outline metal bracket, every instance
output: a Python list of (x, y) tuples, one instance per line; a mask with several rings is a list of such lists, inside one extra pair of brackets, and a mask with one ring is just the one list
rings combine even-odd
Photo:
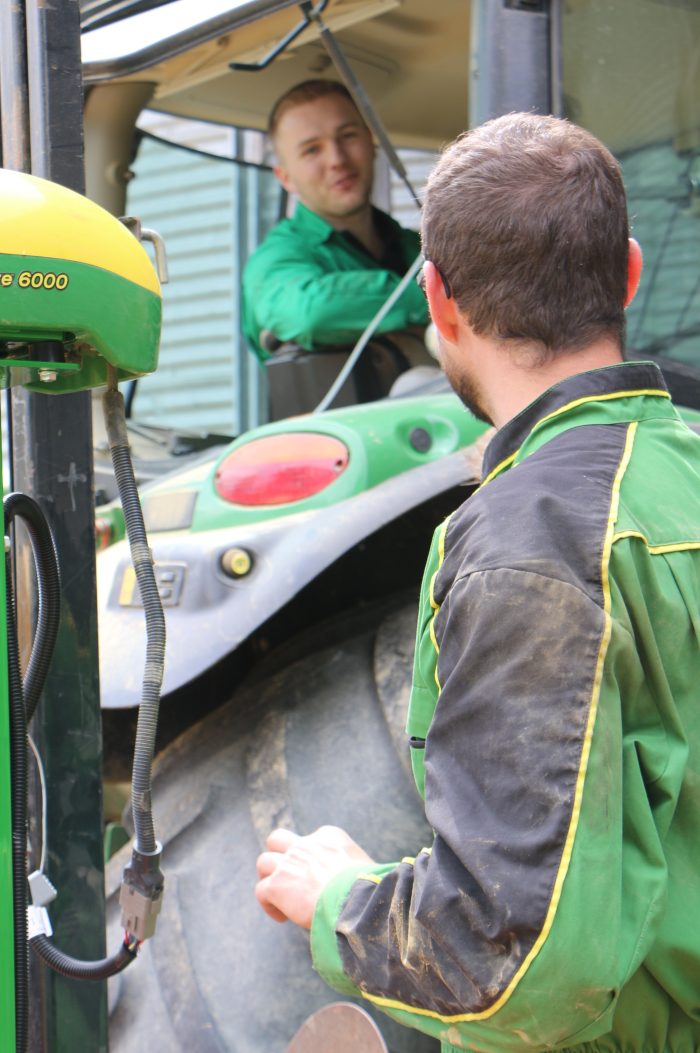
[[(322, 13), (327, 6), (328, 0), (320, 0), (314, 9), (311, 4), (299, 4), (302, 8), (303, 20), (290, 30), (274, 48), (262, 59), (256, 63), (231, 62), (228, 67), (234, 71), (257, 72), (266, 68), (281, 54), (286, 50), (289, 46), (311, 23), (314, 17)], [(309, 7), (308, 13), (304, 8)]]
[(119, 219), (140, 242), (148, 241), (153, 244), (155, 253), (156, 271), (161, 285), (168, 283), (169, 276), (165, 243), (160, 234), (153, 229), (142, 227), (139, 217), (125, 216)]

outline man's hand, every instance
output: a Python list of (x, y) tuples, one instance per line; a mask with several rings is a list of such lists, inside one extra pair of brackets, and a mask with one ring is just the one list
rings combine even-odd
[(267, 914), (278, 922), (290, 920), (304, 928), (310, 929), (318, 897), (328, 881), (347, 866), (360, 861), (371, 865), (374, 861), (341, 828), (330, 826), (323, 826), (307, 836), (301, 836), (282, 828), (274, 830), (266, 840), (266, 850), (257, 859), (257, 870), (259, 881), (256, 887), (256, 897)]

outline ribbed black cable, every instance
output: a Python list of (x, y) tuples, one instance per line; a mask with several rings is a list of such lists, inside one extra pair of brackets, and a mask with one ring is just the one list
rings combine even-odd
[(146, 659), (137, 727), (132, 776), (132, 808), (137, 848), (144, 853), (154, 853), (157, 849), (151, 806), (151, 777), (165, 655), (165, 620), (148, 543), (130, 455), (124, 412), (124, 403), (120, 391), (107, 391), (103, 397), (107, 434), (134, 567), (145, 615), (147, 640)]
[(137, 957), (138, 946), (128, 947), (125, 942), (112, 957), (90, 961), (83, 961), (66, 954), (55, 947), (45, 935), (39, 935), (31, 939), (31, 947), (48, 966), (61, 975), (75, 979), (97, 981), (107, 979), (122, 971)]
[(60, 619), (60, 577), (54, 539), (45, 517), (38, 503), (26, 494), (15, 492), (4, 497), (5, 529), (7, 533), (14, 518), (21, 518), (27, 529), (35, 563), (38, 601), (37, 622), (30, 656), (23, 682), (24, 703), (27, 723), (31, 720), (44, 684), (55, 645)]
[(12, 858), (14, 918), (16, 1053), (25, 1053), (28, 1029), (28, 985), (27, 922), (27, 884), (26, 861), (27, 839), (27, 735), (18, 644), (16, 633), (12, 584), (8, 560), (6, 560), (6, 600), (8, 667), (10, 719), (10, 742), (12, 801)]

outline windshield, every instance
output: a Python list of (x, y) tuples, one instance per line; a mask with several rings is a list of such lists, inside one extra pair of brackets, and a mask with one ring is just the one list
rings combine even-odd
[[(236, 435), (268, 419), (266, 374), (247, 347), (241, 331), (241, 277), (246, 260), (276, 222), (295, 204), (288, 200), (272, 172), (270, 151), (263, 133), (172, 117), (148, 110), (140, 117), (141, 138), (127, 189), (127, 211), (164, 237), (171, 280), (163, 288), (163, 324), (158, 371), (139, 380), (131, 408), (132, 418), (140, 423), (189, 431)], [(405, 227), (417, 229), (420, 214), (403, 182), (391, 171), (381, 151), (375, 162), (375, 201)], [(422, 186), (436, 158), (435, 152), (404, 150), (401, 156), (416, 186)]]
[(627, 311), (627, 341), (629, 357), (660, 354), (700, 366), (700, 114), (700, 5), (692, 0), (590, 0), (584, 4), (576, 1), (565, 5), (562, 17), (562, 74), (565, 114), (603, 139), (620, 159), (628, 194), (631, 230), (644, 249), (644, 271), (637, 296)]
[[(151, 424), (195, 431), (234, 435), (259, 422), (262, 400), (260, 370), (250, 356), (241, 335), (240, 314), (241, 273), (247, 257), (285, 209), (282, 192), (269, 167), (263, 165), (262, 134), (196, 122), (174, 121), (161, 114), (147, 114), (143, 119), (148, 126), (132, 166), (133, 177), (128, 184), (128, 211), (164, 237), (170, 280), (163, 288), (163, 326), (158, 371), (139, 381), (133, 405), (133, 418)], [(188, 146), (165, 141), (176, 136)]]

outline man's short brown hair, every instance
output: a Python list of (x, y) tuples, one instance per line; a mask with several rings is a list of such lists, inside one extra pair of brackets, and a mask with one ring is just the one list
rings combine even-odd
[(275, 103), (270, 113), (268, 124), (268, 134), (273, 141), (281, 118), (288, 110), (323, 97), (338, 95), (347, 100), (355, 107), (355, 103), (350, 93), (343, 83), (333, 80), (320, 78), (307, 80), (296, 85), (286, 91)]
[(619, 165), (610, 152), (590, 133), (564, 120), (530, 114), (509, 114), (467, 132), (445, 149), (427, 184), (422, 223), (423, 253), (436, 265), (450, 285), (457, 304), (477, 334), (534, 345), (549, 355), (560, 350), (577, 350), (602, 337), (611, 337), (623, 348), (629, 234), (625, 193)]

